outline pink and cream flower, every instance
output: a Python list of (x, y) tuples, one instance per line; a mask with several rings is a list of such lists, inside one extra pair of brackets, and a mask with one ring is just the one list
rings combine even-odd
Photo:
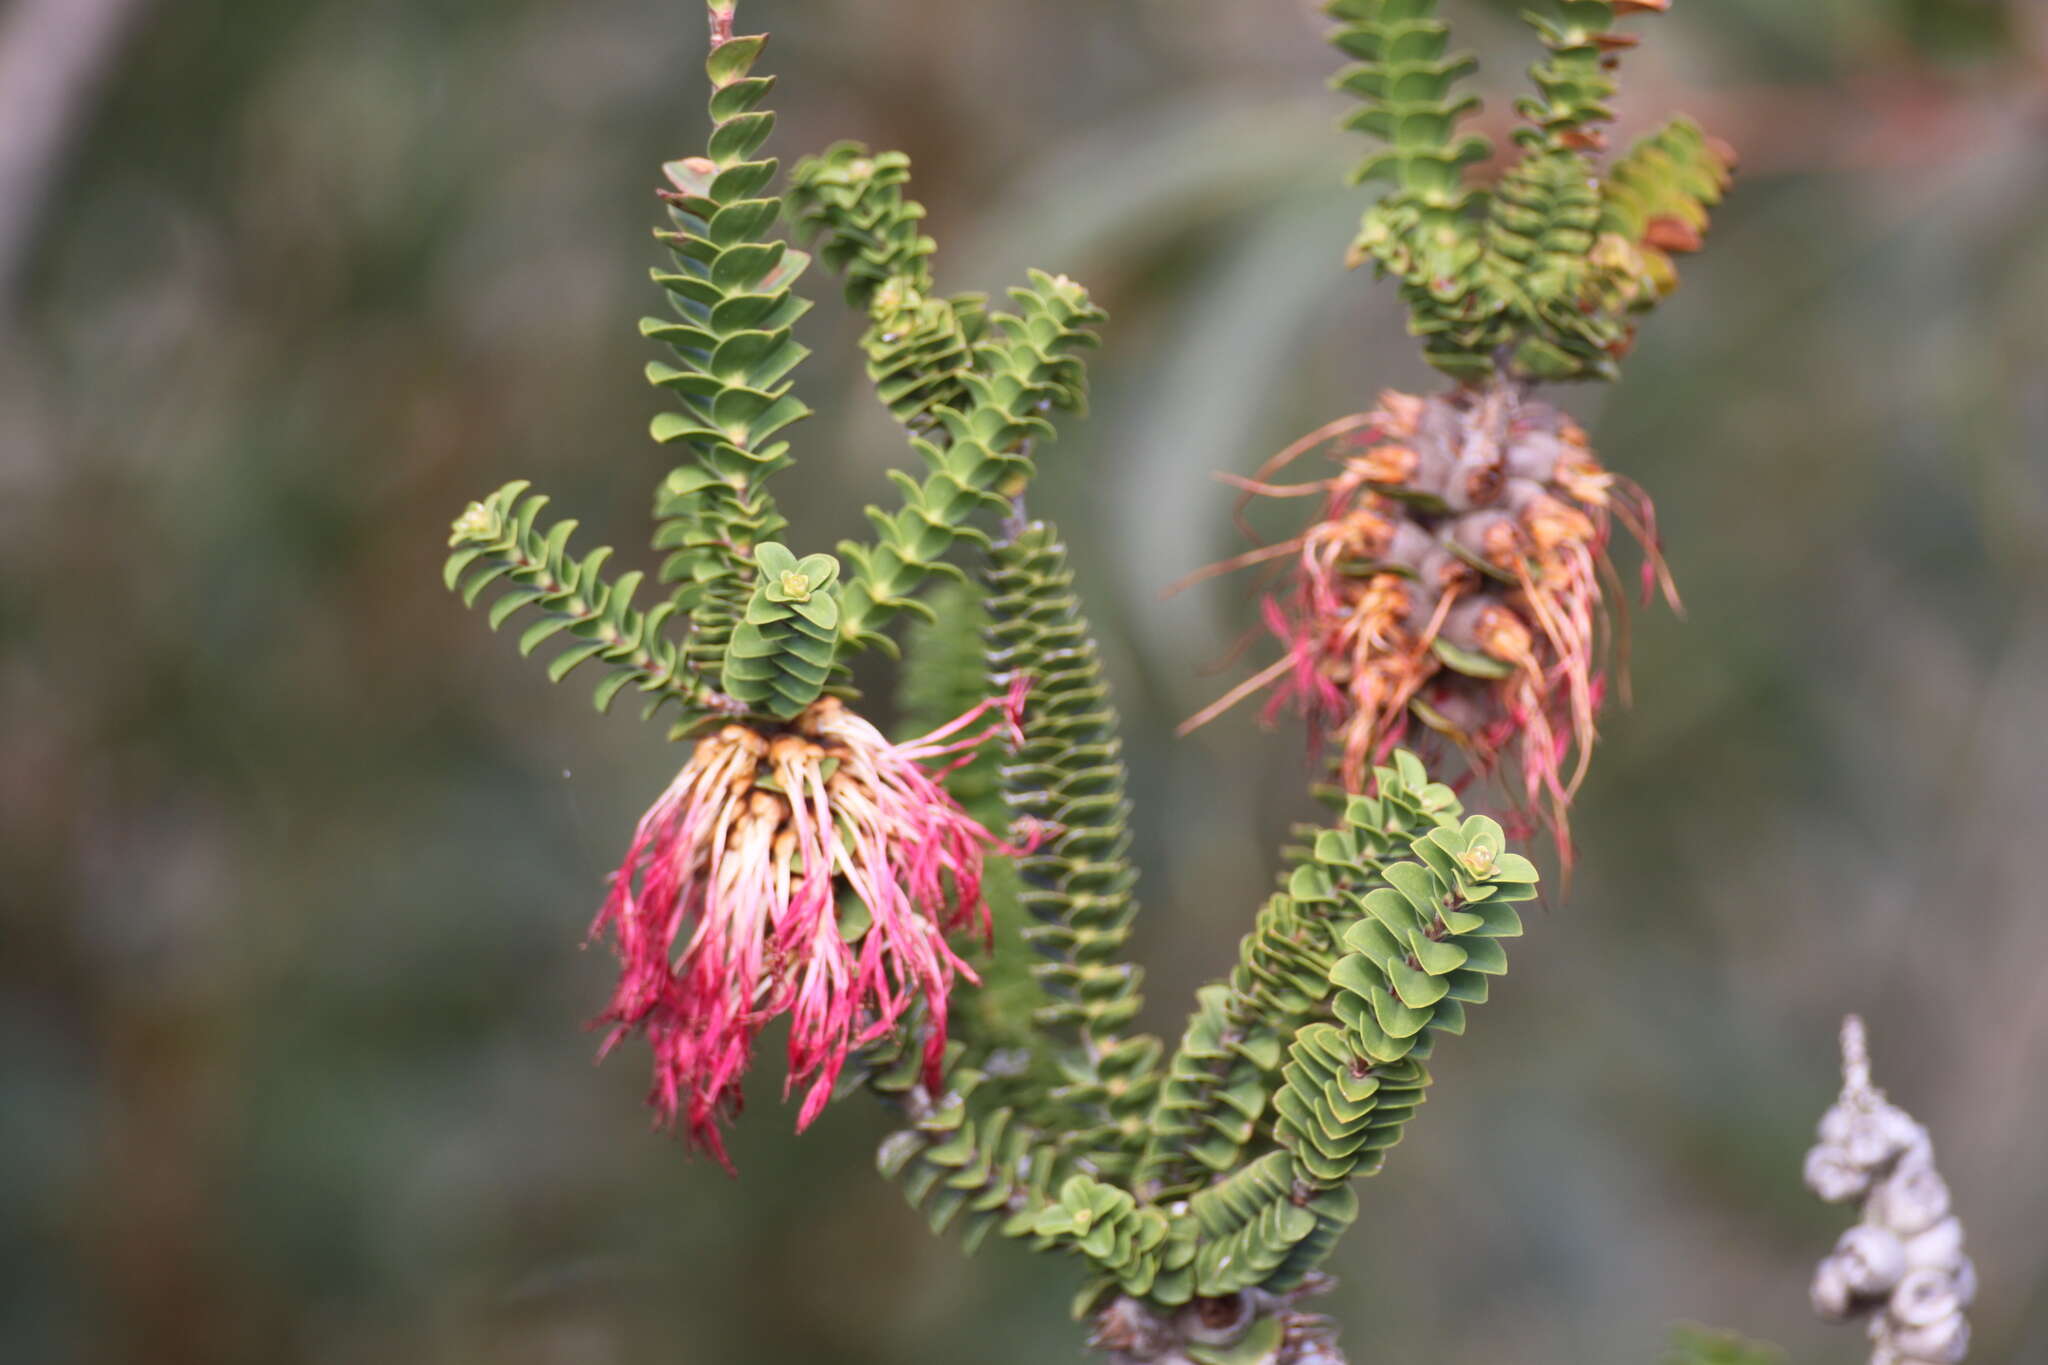
[[(731, 723), (700, 741), (679, 775), (643, 817), (591, 933), (608, 934), (621, 965), (620, 981), (602, 1021), (611, 1027), (605, 1050), (636, 1033), (649, 1041), (655, 1066), (650, 1100), (664, 1122), (684, 1124), (691, 1139), (731, 1169), (717, 1124), (740, 1108), (740, 1083), (761, 1030), (777, 1015), (790, 1018), (787, 1092), (804, 1087), (797, 1126), (810, 1125), (829, 1099), (850, 1052), (890, 1034), (921, 1006), (927, 1079), (935, 1086), (946, 1037), (949, 994), (957, 978), (978, 979), (947, 940), (953, 932), (989, 928), (982, 892), (983, 858), (1002, 844), (949, 796), (942, 778), (1002, 729), (1015, 730), (1022, 689), (918, 739), (896, 745), (835, 697), (822, 698), (780, 730)], [(995, 724), (967, 733), (993, 705), (1005, 713)]]

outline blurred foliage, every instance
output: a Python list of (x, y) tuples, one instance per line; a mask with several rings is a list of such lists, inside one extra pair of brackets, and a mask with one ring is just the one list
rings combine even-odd
[[(696, 9), (653, 0), (192, 0), (155, 6), (126, 49), (48, 205), (0, 353), (0, 1358), (45, 1361), (1036, 1361), (1074, 1358), (1063, 1276), (1006, 1246), (965, 1261), (871, 1174), (882, 1117), (845, 1104), (798, 1144), (778, 1122), (748, 1124), (745, 1192), (643, 1128), (637, 1068), (588, 1065), (607, 964), (575, 949), (627, 828), (679, 758), (628, 717), (583, 716), (468, 622), (434, 581), (449, 508), (516, 471), (601, 541), (631, 542), (642, 506), (608, 461), (659, 474), (640, 369), (654, 167), (702, 140)], [(1744, 177), (1616, 393), (1574, 396), (1603, 454), (1656, 493), (1693, 617), (1638, 632), (1635, 710), (1615, 713), (1578, 820), (1585, 846), (1569, 903), (1538, 911), (1517, 969), (1409, 1135), (1398, 1177), (1365, 1187), (1332, 1309), (1379, 1327), (1371, 1355), (1451, 1362), (1649, 1360), (1675, 1317), (1727, 1323), (1813, 1359), (1838, 1348), (1804, 1308), (1806, 1268), (1832, 1232), (1797, 1186), (1806, 1125), (1832, 1086), (1833, 1019), (1858, 1006), (1949, 1158), (1986, 1281), (1976, 1323), (1985, 1360), (2048, 1356), (2048, 1175), (2040, 1171), (2048, 1018), (2036, 980), (2048, 943), (2028, 833), (2047, 822), (2048, 372), (2048, 35), (2027, 0), (1679, 4), (1631, 63), (1621, 136), (1678, 107), (1745, 151)], [(1173, 0), (965, 5), (941, 0), (749, 1), (776, 41), (786, 158), (846, 135), (908, 151), (958, 288), (996, 287), (1032, 262), (1087, 278), (1111, 313), (1085, 430), (1049, 453), (1038, 509), (1062, 522), (1127, 720), (1153, 1029), (1165, 1029), (1249, 925), (1304, 801), (1298, 743), (1240, 720), (1173, 743), (1251, 611), (1229, 588), (1157, 603), (1160, 586), (1238, 545), (1213, 469), (1243, 470), (1303, 427), (1424, 377), (1391, 292), (1339, 268), (1360, 205), (1312, 7)], [(862, 533), (856, 494), (901, 447), (856, 369), (863, 318), (824, 306), (798, 326), (831, 407), (799, 433), (814, 471), (782, 496), (801, 545)], [(1512, 4), (1452, 6), (1489, 74), (1526, 60)]]
[(1669, 1349), (1662, 1365), (1782, 1365), (1782, 1354), (1771, 1348), (1747, 1341), (1736, 1335), (1685, 1324), (1674, 1329)]

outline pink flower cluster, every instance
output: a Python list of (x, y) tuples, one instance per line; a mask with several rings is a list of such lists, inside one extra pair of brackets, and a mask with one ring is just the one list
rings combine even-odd
[(917, 1004), (924, 1005), (924, 1064), (934, 1085), (945, 1044), (949, 995), (956, 977), (978, 978), (947, 942), (948, 933), (989, 923), (981, 893), (984, 855), (1002, 845), (947, 794), (942, 777), (1001, 729), (1014, 729), (1022, 702), (1021, 687), (999, 704), (1005, 718), (977, 733), (964, 734), (990, 707), (986, 705), (917, 740), (895, 745), (836, 698), (825, 697), (779, 731), (731, 723), (700, 742), (677, 778), (642, 819), (591, 933), (609, 933), (623, 971), (603, 1021), (611, 1026), (605, 1052), (632, 1033), (646, 1036), (655, 1057), (651, 1101), (664, 1122), (682, 1122), (693, 1140), (731, 1170), (717, 1123), (740, 1108), (740, 1083), (761, 1029), (778, 1014), (791, 1019), (786, 1092), (806, 1086), (797, 1126), (808, 1126), (827, 1103), (849, 1053), (894, 1031)]

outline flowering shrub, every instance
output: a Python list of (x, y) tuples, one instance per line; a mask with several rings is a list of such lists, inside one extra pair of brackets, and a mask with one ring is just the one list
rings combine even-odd
[[(1250, 495), (1315, 498), (1316, 516), (1299, 535), (1231, 562), (1284, 562), (1263, 609), (1282, 656), (1200, 718), (1265, 687), (1327, 739), (1329, 819), (1300, 830), (1227, 975), (1202, 990), (1177, 1046), (1135, 1031), (1141, 975), (1122, 952), (1137, 909), (1117, 719), (1057, 531), (1030, 512), (1029, 485), (1061, 418), (1081, 412), (1098, 312), (1073, 280), (1034, 272), (1005, 309), (940, 290), (905, 158), (842, 142), (777, 177), (761, 37), (736, 34), (732, 0), (709, 0), (712, 133), (704, 153), (666, 166), (669, 315), (641, 326), (667, 353), (648, 375), (674, 402), (651, 433), (682, 456), (654, 490), (657, 598), (636, 608), (643, 571), (607, 578), (608, 549), (571, 556), (572, 523), (540, 524), (543, 500), (514, 482), (456, 520), (447, 581), (499, 625), (520, 617), (522, 652), (553, 647), (552, 678), (598, 664), (597, 705), (636, 692), (689, 756), (637, 828), (596, 920), (621, 960), (606, 1047), (640, 1035), (654, 1051), (653, 1106), (729, 1167), (723, 1131), (763, 1028), (785, 1015), (800, 1128), (836, 1094), (865, 1087), (901, 1115), (877, 1162), (932, 1222), (974, 1244), (993, 1231), (1074, 1258), (1089, 1276), (1075, 1307), (1113, 1359), (1186, 1365), (1326, 1365), (1343, 1360), (1334, 1324), (1300, 1306), (1328, 1282), (1321, 1268), (1431, 1085), (1430, 1060), (1488, 998), (1539, 876), (1481, 804), (1502, 772), (1510, 830), (1546, 820), (1561, 842), (1620, 656), (1622, 580), (1610, 557), (1616, 522), (1641, 546), (1641, 582), (1676, 603), (1648, 496), (1595, 458), (1587, 434), (1536, 386), (1615, 377), (1642, 315), (1676, 285), (1672, 254), (1695, 249), (1729, 175), (1729, 150), (1680, 119), (1603, 162), (1615, 62), (1636, 41), (1613, 24), (1667, 0), (1560, 0), (1533, 21), (1546, 48), (1507, 164), (1484, 191), (1466, 173), (1493, 151), (1459, 125), (1474, 105), (1432, 0), (1329, 0), (1358, 128), (1385, 142), (1359, 174), (1387, 181), (1351, 251), (1397, 279), (1444, 393), (1383, 395), (1372, 411), (1329, 423), (1241, 483)], [(800, 556), (770, 486), (795, 461), (785, 432), (809, 413), (795, 391), (807, 256), (778, 234), (785, 219), (842, 279), (870, 376), (923, 470), (892, 473), (898, 499), (869, 509), (874, 538)], [(915, 690), (938, 706), (921, 737), (895, 742), (861, 713), (849, 661), (907, 645)], [(1688, 1331), (1674, 1360), (1757, 1360), (1747, 1343)], [(1294, 485), (1272, 481), (1293, 459), (1327, 446), (1335, 471)], [(1021, 941), (1028, 965), (988, 949)]]

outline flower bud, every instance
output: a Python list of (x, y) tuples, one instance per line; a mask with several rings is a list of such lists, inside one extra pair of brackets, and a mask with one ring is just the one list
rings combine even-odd
[(492, 539), (500, 532), (501, 520), (483, 502), (471, 502), (454, 522), (451, 529), (450, 545), (458, 545), (467, 541), (486, 541)]
[(1423, 590), (1418, 594), (1415, 612), (1410, 621), (1414, 629), (1423, 629), (1435, 612), (1439, 596), (1450, 588), (1476, 576), (1471, 566), (1457, 555), (1441, 546), (1434, 546), (1422, 558), (1417, 567), (1416, 576)]
[(1188, 1341), (1202, 1345), (1226, 1346), (1235, 1344), (1242, 1339), (1256, 1318), (1256, 1306), (1248, 1294), (1236, 1293), (1219, 1297), (1197, 1298), (1180, 1311), (1181, 1331)]
[(1125, 1295), (1120, 1295), (1098, 1315), (1090, 1344), (1104, 1350), (1122, 1353), (1121, 1358), (1152, 1359), (1166, 1346), (1165, 1326), (1154, 1312), (1140, 1301)]
[(1514, 563), (1520, 536), (1512, 515), (1500, 509), (1488, 508), (1462, 516), (1447, 528), (1446, 545), (1464, 553), (1469, 559), (1503, 568)]
[(1452, 471), (1442, 495), (1446, 504), (1455, 511), (1491, 505), (1499, 500), (1506, 483), (1502, 456), (1497, 447), (1486, 447), (1464, 455)]
[(1506, 451), (1506, 469), (1511, 478), (1547, 483), (1554, 479), (1559, 465), (1567, 453), (1567, 447), (1556, 434), (1545, 432), (1533, 432), (1509, 442)]

